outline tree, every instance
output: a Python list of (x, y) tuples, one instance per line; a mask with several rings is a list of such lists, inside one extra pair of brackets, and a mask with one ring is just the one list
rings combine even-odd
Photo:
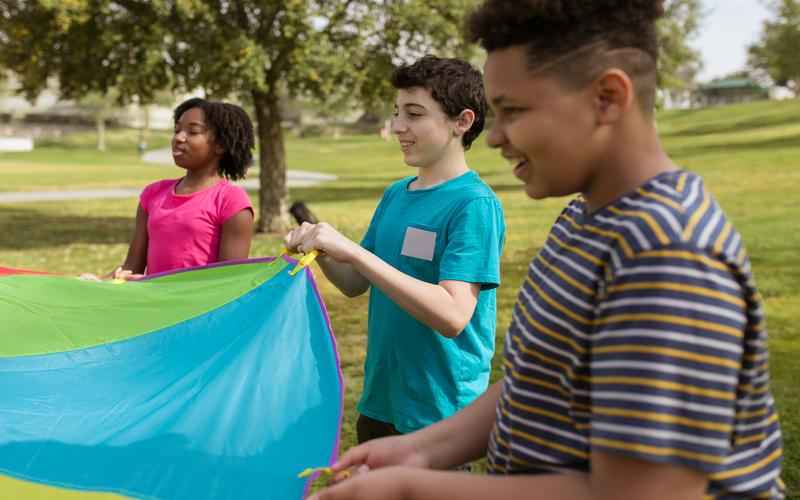
[(106, 151), (106, 122), (117, 100), (116, 92), (112, 90), (108, 93), (102, 94), (94, 92), (84, 95), (78, 102), (79, 106), (90, 113), (95, 123), (97, 135), (97, 147), (98, 151)]
[(751, 68), (766, 72), (776, 84), (790, 88), (796, 95), (800, 89), (800, 25), (800, 0), (776, 0), (770, 2), (769, 6), (775, 17), (764, 22), (760, 39), (748, 48), (748, 62)]
[(47, 85), (51, 76), (57, 81), (62, 99), (78, 100), (92, 93), (107, 94), (111, 88), (117, 90), (119, 104), (130, 103), (136, 96), (148, 103), (158, 89), (167, 88), (171, 81), (162, 46), (165, 34), (159, 30), (159, 16), (165, 13), (146, 1), (119, 2), (107, 0), (0, 0), (0, 65), (16, 73), (23, 94), (30, 100), (34, 100)]
[(214, 97), (239, 95), (252, 103), (258, 128), (261, 191), (258, 230), (279, 231), (287, 224), (286, 158), (279, 102), (283, 96), (310, 96), (323, 101), (357, 101), (367, 103), (379, 101), (391, 93), (386, 79), (395, 65), (425, 53), (464, 54), (470, 50), (464, 43), (459, 25), (472, 0), (176, 0), (0, 0), (0, 63), (21, 75), (25, 94), (30, 98), (37, 96), (48, 76), (57, 76), (63, 97), (75, 98), (93, 91), (106, 92), (116, 86), (121, 104), (138, 97), (147, 102), (162, 88), (191, 91), (201, 88)]
[(357, 99), (363, 103), (385, 98), (389, 91), (386, 79), (396, 63), (428, 52), (453, 53), (466, 51), (460, 31), (460, 21), (470, 2), (466, 0), (442, 0), (435, 2), (416, 0), (274, 0), (227, 2), (198, 0), (190, 2), (176, 2), (172, 8), (170, 22), (174, 39), (169, 51), (179, 83), (186, 89), (198, 84), (215, 95), (246, 94), (255, 109), (260, 148), (260, 217), (257, 229), (269, 231), (281, 230), (287, 223), (286, 156), (284, 146), (280, 101), (283, 96), (310, 96), (327, 103)]
[(667, 91), (680, 91), (691, 87), (702, 65), (700, 53), (688, 44), (698, 33), (704, 14), (701, 8), (701, 0), (666, 0), (665, 5), (665, 15), (658, 22), (659, 45), (660, 51), (658, 73), (658, 84), (660, 89)]

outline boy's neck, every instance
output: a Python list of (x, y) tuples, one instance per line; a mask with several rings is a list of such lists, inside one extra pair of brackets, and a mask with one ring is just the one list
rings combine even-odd
[(418, 176), (411, 184), (409, 188), (413, 190), (430, 188), (460, 176), (469, 170), (466, 162), (465, 153), (462, 147), (449, 152), (441, 158), (436, 163), (418, 168)]
[(615, 143), (621, 145), (612, 148), (595, 167), (595, 175), (583, 193), (587, 207), (590, 213), (610, 204), (625, 195), (635, 190), (654, 177), (662, 173), (680, 169), (663, 150), (654, 126), (638, 128), (644, 124), (634, 125), (633, 133), (625, 133), (617, 137)]

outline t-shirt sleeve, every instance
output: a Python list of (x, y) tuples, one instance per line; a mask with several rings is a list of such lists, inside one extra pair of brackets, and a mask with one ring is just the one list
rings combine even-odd
[(165, 183), (170, 182), (167, 180), (161, 180), (147, 185), (142, 191), (139, 198), (140, 204), (145, 213), (149, 213), (151, 205), (154, 199), (164, 187)]
[(391, 186), (385, 190), (381, 199), (376, 208), (366, 232), (360, 243), (363, 248), (373, 253), (375, 252), (376, 234), (377, 228), (380, 224), (387, 199), (391, 196), (391, 192), (392, 186)]
[(594, 331), (591, 337), (591, 449), (617, 453), (652, 462), (673, 464), (691, 468), (710, 474), (720, 471), (730, 449), (734, 433), (735, 409), (747, 319), (744, 292), (732, 269), (720, 260), (691, 248), (669, 248), (645, 252), (625, 261), (609, 280), (596, 313)]
[(446, 245), (440, 263), (439, 281), (454, 280), (480, 284), (482, 289), (496, 288), (500, 283), (500, 261), (505, 235), (505, 224), (502, 208), (497, 198), (483, 197), (469, 201), (453, 218), (448, 225)]
[(226, 222), (229, 218), (243, 210), (249, 210), (253, 212), (252, 204), (248, 194), (243, 188), (233, 185), (228, 185), (223, 196), (220, 199), (219, 215), (220, 219), (220, 223)]

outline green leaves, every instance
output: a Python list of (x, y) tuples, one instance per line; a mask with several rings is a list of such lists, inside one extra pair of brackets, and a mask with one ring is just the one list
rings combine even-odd
[(697, 35), (703, 15), (700, 0), (666, 0), (665, 5), (665, 13), (663, 18), (658, 21), (659, 49), (658, 84), (660, 89), (669, 90), (678, 90), (687, 88), (692, 84), (701, 67), (701, 58), (699, 52), (689, 45), (690, 40)]
[(780, 0), (771, 2), (771, 8), (775, 17), (764, 22), (761, 39), (749, 47), (749, 63), (751, 67), (765, 71), (774, 81), (780, 85), (788, 86), (796, 92), (800, 89), (800, 53), (798, 49), (800, 45), (800, 0)]

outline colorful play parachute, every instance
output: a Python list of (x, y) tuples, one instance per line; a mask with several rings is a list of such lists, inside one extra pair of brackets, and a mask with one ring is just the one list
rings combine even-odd
[(290, 276), (294, 263), (281, 258), (207, 267), (154, 276), (142, 282), (93, 282), (66, 276), (38, 275), (0, 268), (0, 499), (37, 498), (252, 499), (301, 499), (309, 480), (296, 477), (305, 467), (329, 464), (337, 451), (342, 411), (342, 382), (335, 342), (326, 311), (309, 270)]

